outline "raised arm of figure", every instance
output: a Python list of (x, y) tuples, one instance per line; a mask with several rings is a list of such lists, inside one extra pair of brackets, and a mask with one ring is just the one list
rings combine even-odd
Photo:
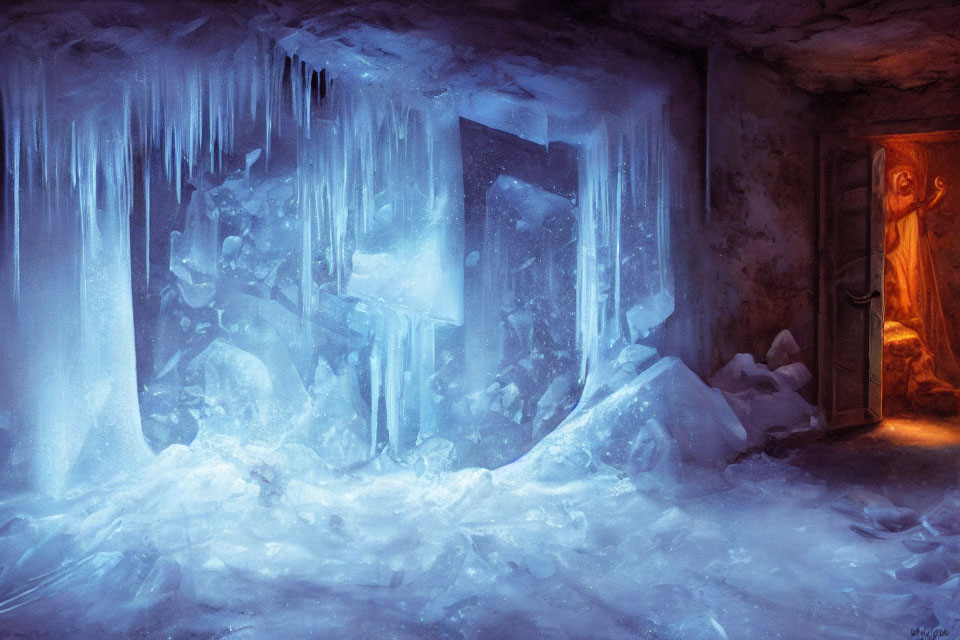
[(941, 176), (937, 176), (934, 181), (935, 193), (918, 206), (918, 214), (922, 216), (926, 214), (940, 203), (946, 191), (946, 187)]

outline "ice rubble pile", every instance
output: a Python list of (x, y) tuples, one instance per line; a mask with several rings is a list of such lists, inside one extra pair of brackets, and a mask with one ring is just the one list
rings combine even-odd
[(765, 358), (771, 366), (756, 363), (750, 354), (739, 354), (710, 379), (710, 388), (676, 357), (660, 358), (654, 349), (640, 345), (629, 345), (595, 377), (604, 383), (588, 385), (572, 414), (511, 468), (516, 472), (547, 481), (563, 481), (609, 466), (634, 478), (650, 472), (673, 481), (679, 478), (683, 461), (701, 467), (723, 468), (741, 452), (787, 434), (819, 427), (817, 410), (798, 393), (812, 378), (804, 364), (794, 360), (800, 350), (788, 329), (776, 336)]
[(710, 385), (721, 390), (729, 405), (745, 429), (749, 446), (759, 445), (768, 437), (779, 437), (800, 431), (819, 428), (820, 422), (816, 407), (808, 403), (798, 392), (810, 382), (812, 376), (807, 367), (796, 359), (800, 349), (789, 330), (784, 329), (775, 337), (766, 355), (766, 364), (756, 362), (751, 354), (744, 353), (738, 354), (710, 378)]

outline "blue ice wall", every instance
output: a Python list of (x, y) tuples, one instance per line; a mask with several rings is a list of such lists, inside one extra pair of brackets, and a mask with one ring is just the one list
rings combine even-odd
[[(671, 135), (664, 114), (668, 94), (660, 80), (635, 81), (624, 98), (590, 73), (557, 75), (529, 60), (455, 60), (449, 46), (369, 27), (329, 35), (297, 31), (283, 37), (245, 40), (199, 55), (172, 44), (134, 58), (88, 52), (76, 66), (10, 48), (2, 66), (5, 165), (3, 274), (4, 376), (10, 380), (0, 399), (11, 441), (8, 474), (31, 486), (56, 493), (73, 481), (136, 468), (142, 459), (174, 442), (218, 447), (224, 437), (270, 444), (301, 442), (334, 469), (360, 463), (386, 450), (397, 459), (431, 439), (451, 444), (461, 465), (497, 466), (517, 457), (564, 416), (622, 346), (649, 337), (673, 310), (674, 288), (670, 256)], [(502, 174), (495, 185), (465, 185), (488, 192), (481, 247), (465, 256), (464, 163), (475, 151), (460, 144), (461, 118), (468, 118), (542, 149), (561, 142), (576, 151), (577, 189), (569, 198)], [(482, 273), (478, 309), (464, 308), (465, 268)], [(509, 71), (517, 90), (496, 79)]]

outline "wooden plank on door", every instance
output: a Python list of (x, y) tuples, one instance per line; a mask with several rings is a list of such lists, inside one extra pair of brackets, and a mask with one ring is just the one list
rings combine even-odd
[(879, 421), (882, 416), (883, 241), (883, 197), (884, 153), (882, 148), (873, 149), (868, 141), (824, 136), (821, 146), (821, 225), (820, 237), (819, 400), (831, 429)]

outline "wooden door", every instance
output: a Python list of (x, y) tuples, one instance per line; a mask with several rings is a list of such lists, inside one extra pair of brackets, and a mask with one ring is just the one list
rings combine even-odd
[(819, 337), (819, 399), (830, 429), (877, 422), (882, 418), (882, 370), (884, 231), (883, 226), (884, 150), (864, 140), (852, 140), (825, 135), (821, 142), (820, 300)]

